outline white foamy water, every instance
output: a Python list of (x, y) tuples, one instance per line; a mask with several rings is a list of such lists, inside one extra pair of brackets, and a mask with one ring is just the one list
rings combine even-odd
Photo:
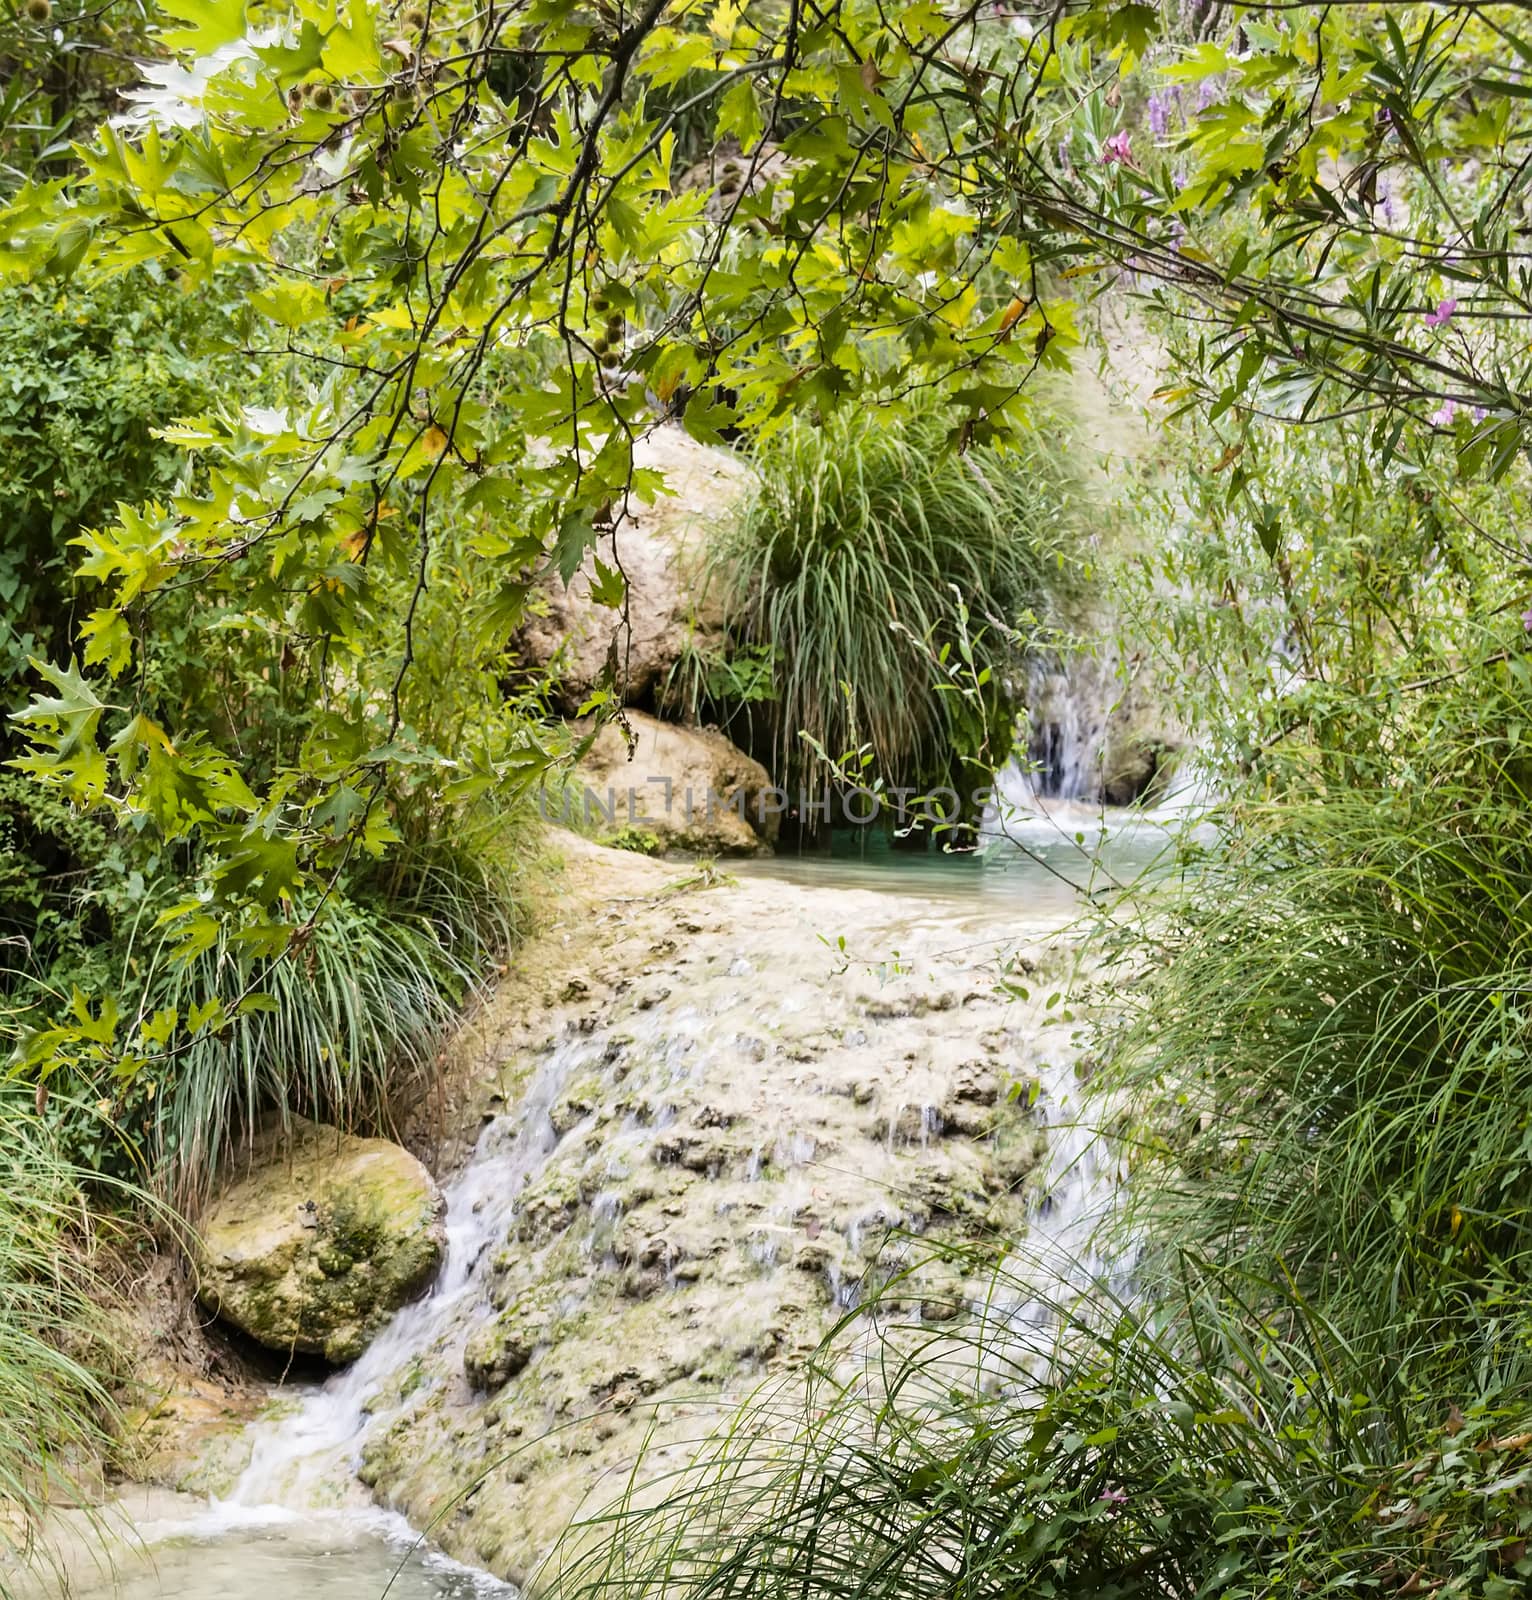
[(403, 1519), (375, 1509), (304, 1513), (277, 1507), (208, 1506), (185, 1496), (155, 1491), (116, 1506), (116, 1517), (128, 1523), (105, 1553), (95, 1532), (76, 1517), (62, 1529), (54, 1567), (35, 1573), (17, 1592), (21, 1600), (288, 1600), (494, 1600), (515, 1600), (516, 1590), (485, 1573), (458, 1563), (425, 1545)]
[(578, 1038), (559, 1045), (539, 1068), (518, 1112), (488, 1123), (463, 1169), (444, 1186), (446, 1242), (445, 1260), (435, 1285), (426, 1296), (398, 1312), (355, 1363), (332, 1376), (287, 1417), (253, 1424), (253, 1453), (229, 1500), (241, 1508), (275, 1505), (309, 1507), (330, 1497), (353, 1477), (369, 1416), (368, 1407), (378, 1388), (415, 1353), (431, 1345), (458, 1321), (460, 1312), (486, 1292), (485, 1275), (478, 1270), (486, 1254), (505, 1239), (520, 1194), (558, 1142), (548, 1112), (570, 1077), (591, 1055), (590, 1041)]

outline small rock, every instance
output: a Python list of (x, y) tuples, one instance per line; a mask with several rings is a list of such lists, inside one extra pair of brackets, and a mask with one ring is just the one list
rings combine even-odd
[(471, 1387), (482, 1392), (491, 1392), (501, 1387), (511, 1378), (524, 1369), (530, 1360), (537, 1341), (536, 1331), (523, 1326), (515, 1312), (502, 1314), (495, 1323), (472, 1334), (464, 1347), (463, 1362), (464, 1374)]

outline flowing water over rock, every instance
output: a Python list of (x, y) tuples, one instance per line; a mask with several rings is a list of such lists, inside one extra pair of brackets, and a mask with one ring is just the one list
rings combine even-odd
[[(599, 892), (546, 932), (471, 1027), (469, 1105), (484, 1123), (466, 1160), (445, 1178), (447, 1261), (430, 1295), (394, 1316), (358, 1361), (312, 1389), (295, 1386), (244, 1436), (248, 1459), (234, 1480), (186, 1480), (212, 1495), (208, 1509), (165, 1543), (161, 1570), (181, 1570), (186, 1543), (201, 1541), (205, 1570), (239, 1569), (213, 1586), (99, 1589), (128, 1596), (216, 1593), (223, 1600), (315, 1593), (304, 1573), (316, 1543), (332, 1546), (325, 1596), (349, 1594), (397, 1558), (366, 1491), (462, 1560), (516, 1581), (529, 1576), (570, 1513), (616, 1494), (639, 1451), (656, 1472), (675, 1466), (760, 1381), (801, 1361), (845, 1310), (942, 1243), (1030, 1235), (1063, 1282), (1097, 1267), (1080, 1256), (1116, 1176), (1075, 1116), (1077, 1039), (1066, 1011), (1048, 999), (1064, 984), (1074, 947), (1058, 935), (1079, 904), (1061, 876), (998, 861), (902, 872), (771, 862), (713, 886), (674, 866), (603, 854)], [(911, 1316), (943, 1324), (981, 1304), (988, 1286), (949, 1262), (917, 1266), (894, 1292)], [(400, 1594), (457, 1597), (466, 1573), (415, 1556)], [(1010, 1312), (1021, 1325), (1045, 1320), (1024, 1298)]]

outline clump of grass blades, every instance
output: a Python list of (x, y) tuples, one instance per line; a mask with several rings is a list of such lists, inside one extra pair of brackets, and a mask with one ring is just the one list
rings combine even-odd
[(50, 1505), (76, 1497), (77, 1480), (110, 1452), (115, 1415), (109, 1378), (103, 1371), (103, 1287), (94, 1266), (98, 1220), (82, 1196), (82, 1176), (60, 1155), (28, 1096), (13, 1088), (0, 1093), (0, 1596), (12, 1592), (7, 1570), (48, 1560), (44, 1520)]
[[(1286, 1338), (1273, 1337), (1248, 1310), (1265, 1288), (1230, 1273), (1189, 1270), (1180, 1289), (1150, 1311), (1107, 1297), (1088, 1307), (1055, 1299), (1056, 1342), (1045, 1378), (1036, 1376), (1034, 1333), (998, 1314), (952, 1331), (884, 1324), (870, 1363), (849, 1380), (832, 1377), (828, 1358), (801, 1385), (786, 1384), (755, 1398), (684, 1467), (577, 1522), (551, 1567), (550, 1591), (562, 1600), (744, 1600), (924, 1600), (934, 1593), (978, 1600), (1202, 1600), (1266, 1600), (1275, 1594), (1376, 1595), (1437, 1591), (1440, 1574), (1473, 1581), (1455, 1593), (1512, 1596), (1528, 1517), (1505, 1467), (1530, 1411), (1525, 1396), (1479, 1407), (1452, 1436), (1410, 1453), (1398, 1428), (1407, 1400), (1363, 1364), (1316, 1314), (1300, 1307)], [(1002, 1269), (996, 1303), (1037, 1306), (1036, 1277)]]
[(805, 733), (833, 758), (870, 743), (881, 774), (893, 784), (920, 784), (946, 777), (958, 704), (938, 687), (932, 656), (957, 642), (961, 604), (980, 633), (975, 672), (988, 672), (987, 693), (998, 695), (1018, 625), (1037, 599), (1048, 567), (1059, 502), (1057, 479), (1037, 445), (1024, 455), (977, 447), (959, 454), (949, 443), (950, 420), (930, 406), (908, 412), (864, 407), (836, 413), (821, 424), (797, 418), (758, 455), (759, 486), (737, 523), (721, 535), (710, 565), (737, 640), (775, 653), (775, 695), (760, 708), (771, 724), (775, 765), (785, 782), (803, 771)]
[(389, 865), (387, 878), (329, 898), (302, 947), (261, 968), (241, 958), (227, 936), (186, 963), (163, 961), (149, 984), (150, 1009), (175, 1008), (181, 1016), (212, 995), (238, 995), (253, 984), (264, 999), (217, 1030), (198, 1036), (174, 1059), (165, 1089), (153, 1100), (153, 1165), (167, 1191), (188, 1205), (201, 1199), (224, 1157), (268, 1115), (300, 1115), (349, 1127), (386, 1127), (391, 1110), (418, 1093), (435, 1071), (441, 1047), (465, 1000), (517, 934), (521, 910), (494, 854), (470, 845), (454, 849), (434, 847), (403, 855)]
[(1532, 778), (1515, 730), (1532, 709), (1532, 693), (1513, 672), (1488, 668), (1416, 701), (1383, 725), (1346, 734), (1359, 748), (1392, 753), (1315, 792), (1235, 808), (1228, 844), (1202, 867), (1176, 902), (1149, 906), (1164, 960), (1137, 992), (1109, 1076), (1143, 1139), (1129, 1223), (1157, 1243), (1171, 1268), (1187, 1247), (1290, 1281), (1362, 1350), (1430, 1376), (1440, 1400), (1465, 1403), (1489, 1372), (1520, 1363), (1532, 1321), (1524, 1311), (1532, 1269), (1532, 855), (1524, 825)]

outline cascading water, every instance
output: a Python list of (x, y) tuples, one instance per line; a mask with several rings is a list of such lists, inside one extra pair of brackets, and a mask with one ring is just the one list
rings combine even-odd
[(368, 1403), (379, 1386), (414, 1353), (441, 1338), (484, 1285), (477, 1269), (485, 1253), (503, 1238), (520, 1191), (558, 1141), (548, 1111), (577, 1063), (590, 1052), (584, 1041), (572, 1041), (555, 1050), (536, 1075), (518, 1116), (497, 1118), (484, 1129), (464, 1169), (446, 1186), (446, 1254), (441, 1273), (429, 1295), (397, 1313), (357, 1361), (328, 1380), (286, 1418), (255, 1425), (251, 1460), (230, 1497), (234, 1504), (250, 1507), (274, 1504), (310, 1506), (334, 1494), (340, 1467), (348, 1484), (354, 1474), (356, 1450), (368, 1419)]
[[(518, 1046), (535, 1060), (508, 1112), (487, 1123), (464, 1167), (445, 1184), (447, 1256), (435, 1289), (392, 1319), (356, 1363), (306, 1392), (292, 1409), (250, 1425), (250, 1462), (211, 1520), (230, 1527), (318, 1511), (353, 1519), (368, 1504), (357, 1470), (418, 1526), (427, 1525), (505, 1451), (551, 1425), (570, 1382), (588, 1384), (593, 1406), (615, 1387), (679, 1400), (707, 1382), (720, 1400), (734, 1392), (704, 1375), (719, 1367), (739, 1374), (741, 1399), (773, 1353), (808, 1349), (865, 1287), (919, 1255), (918, 1235), (973, 1206), (970, 1191), (1017, 1197), (1010, 1227), (1030, 1229), (1040, 1293), (1011, 1309), (1018, 1329), (1041, 1328), (1048, 1296), (1105, 1266), (1089, 1257), (1090, 1232), (1115, 1187), (1115, 1171), (1078, 1120), (1071, 1034), (1036, 1001), (1022, 1006), (995, 991), (993, 976), (1020, 942), (1042, 949), (1071, 912), (1049, 879), (1011, 880), (1003, 898), (908, 897), (822, 884), (808, 889), (751, 875), (676, 927), (660, 902), (643, 976), (549, 1019), (558, 1040)], [(460, 1554), (520, 1572), (515, 1556), (486, 1555), (479, 1521), (498, 1515), (496, 1550), (557, 1524), (564, 1507), (542, 1505), (530, 1466), (459, 1507), (448, 1544)], [(539, 1350), (523, 1378), (488, 1396), (465, 1382), (465, 1347), (546, 1279)], [(639, 1449), (650, 1425), (637, 1409), (617, 1411), (587, 1451)], [(1008, 1081), (1038, 1081), (1032, 1110), (1009, 1111)], [(1047, 1127), (1047, 1168), (1026, 1154)], [(855, 967), (846, 953), (861, 943), (877, 961)]]
[(1050, 657), (1040, 657), (1029, 664), (1026, 699), (1027, 713), (1027, 763), (1013, 763), (1010, 772), (1022, 780), (1031, 797), (1045, 800), (1086, 801), (1097, 798), (1108, 717), (1107, 705), (1094, 663), (1063, 663)]

